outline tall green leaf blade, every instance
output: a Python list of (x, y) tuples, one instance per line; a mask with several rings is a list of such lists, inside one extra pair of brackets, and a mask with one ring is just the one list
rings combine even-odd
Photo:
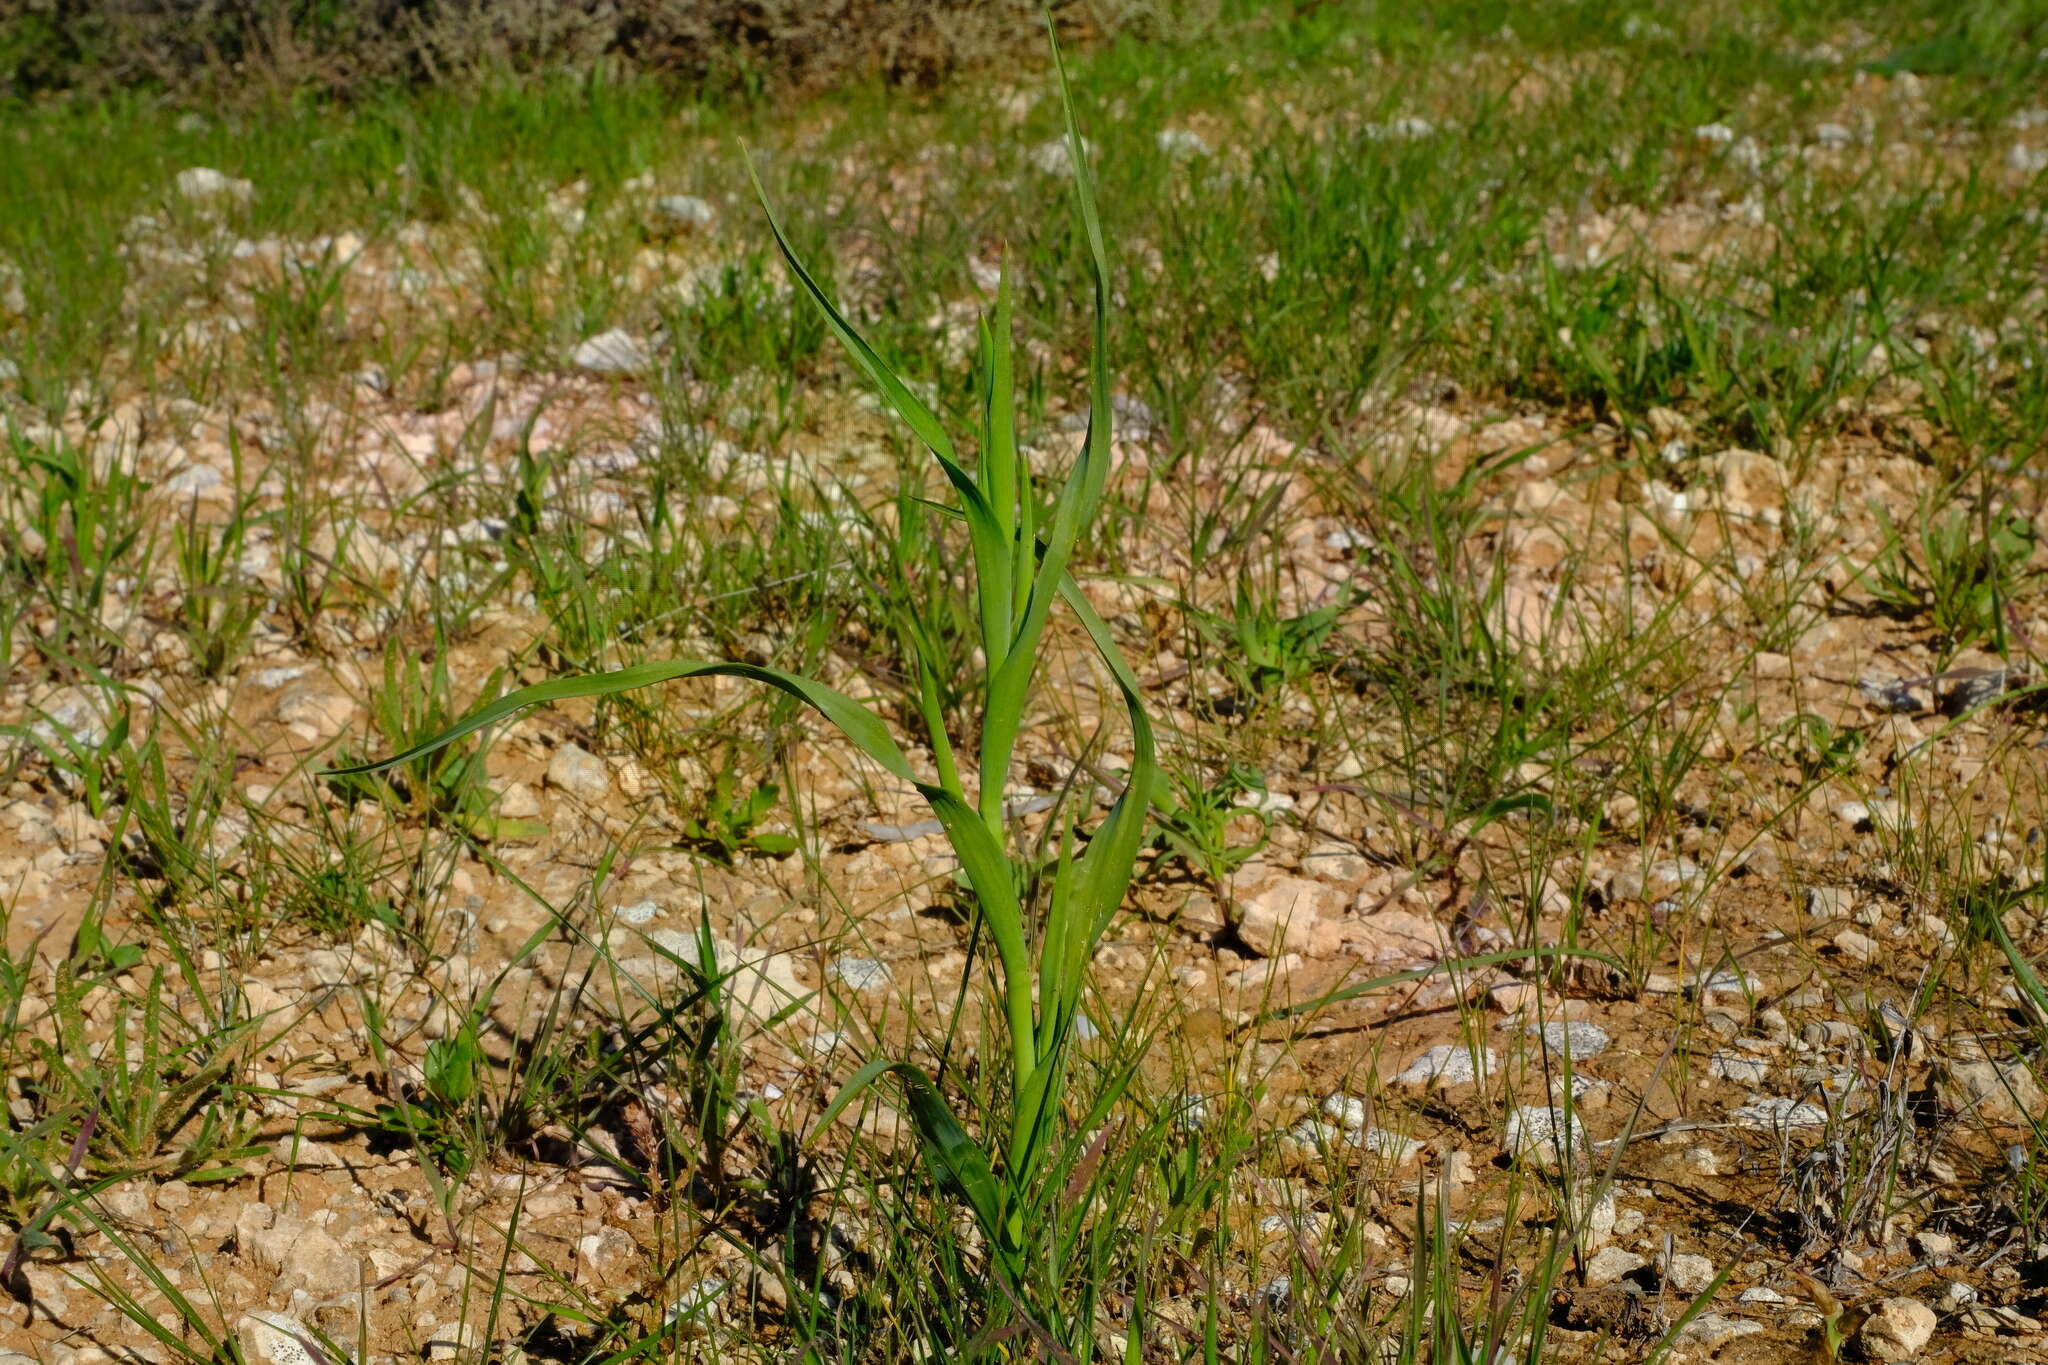
[(928, 1160), (943, 1185), (966, 1203), (992, 1244), (1001, 1249), (1009, 1240), (1003, 1231), (1004, 1193), (984, 1152), (965, 1132), (928, 1076), (913, 1064), (876, 1058), (860, 1068), (824, 1108), (809, 1132), (812, 1141), (831, 1124), (862, 1094), (885, 1076), (898, 1082)]
[(1000, 1253), (1012, 1241), (1004, 1226), (1004, 1193), (982, 1148), (969, 1137), (948, 1108), (933, 1082), (921, 1069), (910, 1063), (896, 1063), (889, 1069), (903, 1087), (906, 1102), (928, 1157), (941, 1179), (968, 1203), (983, 1231)]
[[(939, 462), (943, 472), (962, 499), (962, 511), (968, 523), (984, 631), (997, 630), (999, 636), (983, 641), (991, 669), (1000, 657), (995, 641), (1007, 633), (1008, 607), (1012, 594), (1010, 538), (1004, 533), (1004, 523), (979, 484), (960, 464), (953, 442), (938, 419), (839, 310), (798, 257), (782, 229), (750, 160), (747, 168), (783, 260), (849, 353)], [(996, 781), (999, 802), (1001, 781)]]
[(862, 752), (893, 775), (914, 783), (920, 782), (882, 720), (860, 702), (817, 681), (774, 669), (749, 664), (684, 660), (645, 663), (614, 671), (553, 680), (521, 688), (479, 708), (455, 724), (411, 748), (378, 761), (328, 770), (331, 775), (342, 776), (377, 772), (415, 760), (535, 705), (577, 698), (612, 695), (676, 679), (706, 676), (735, 676), (763, 682), (810, 704), (845, 734)]

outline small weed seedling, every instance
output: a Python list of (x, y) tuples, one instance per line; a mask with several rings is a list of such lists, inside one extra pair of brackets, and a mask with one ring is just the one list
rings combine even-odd
[[(380, 800), (396, 808), (407, 808), (481, 839), (517, 837), (534, 832), (539, 827), (495, 815), (496, 799), (483, 782), (482, 751), (429, 743), (412, 750), (403, 773), (393, 780), (376, 776), (393, 763), (337, 769), (329, 775), (337, 790), (350, 800)], [(430, 662), (422, 664), (393, 641), (386, 646), (382, 684), (372, 698), (371, 711), (379, 730), (388, 742), (409, 743), (447, 724), (450, 682), (444, 650), (436, 650)]]
[(1212, 651), (1234, 692), (1233, 705), (1246, 711), (1293, 685), (1327, 661), (1325, 647), (1343, 613), (1353, 604), (1347, 595), (1292, 617), (1283, 615), (1273, 598), (1239, 585), (1233, 612), (1228, 616), (1193, 608), (1189, 610), (1204, 644)]
[[(1243, 798), (1254, 793), (1264, 796), (1267, 786), (1255, 769), (1234, 762), (1218, 780), (1206, 781), (1196, 769), (1173, 769), (1167, 777), (1173, 794), (1159, 796), (1154, 854), (1146, 873), (1155, 876), (1169, 860), (1177, 859), (1212, 884), (1222, 884), (1236, 868), (1259, 853), (1268, 843), (1271, 818), (1256, 806), (1243, 804)], [(1240, 841), (1236, 836), (1247, 824), (1256, 826), (1256, 835)]]
[(687, 818), (682, 832), (687, 845), (728, 867), (741, 855), (784, 856), (796, 850), (798, 841), (789, 834), (758, 831), (756, 826), (772, 811), (781, 793), (776, 783), (757, 783), (742, 797), (737, 766), (729, 762), (720, 768), (705, 799), (701, 815)]
[(2012, 600), (2035, 546), (2033, 525), (2021, 516), (1979, 517), (1959, 508), (1940, 519), (1924, 516), (1912, 544), (1903, 530), (1887, 523), (1888, 547), (1874, 566), (1873, 596), (1881, 608), (1911, 618), (1925, 613), (1952, 653), (1986, 641), (2002, 654), (2005, 644), (2005, 606)]

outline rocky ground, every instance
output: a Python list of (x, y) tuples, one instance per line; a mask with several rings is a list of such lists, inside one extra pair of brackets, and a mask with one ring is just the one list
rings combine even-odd
[[(885, 424), (849, 381), (829, 391), (779, 445), (753, 447), (713, 384), (678, 375), (668, 334), (622, 326), (561, 352), (455, 357), (428, 400), (376, 367), (192, 399), (136, 373), (91, 408), (11, 412), (16, 451), (74, 451), (103, 516), (133, 522), (95, 596), (33, 597), (15, 614), (0, 722), (15, 728), (0, 819), (8, 1035), (9, 1365), (219, 1357), (215, 1334), (259, 1361), (591, 1355), (654, 1330), (677, 1358), (781, 1358), (809, 1294), (853, 1299), (894, 1245), (889, 1197), (844, 1173), (912, 1167), (909, 1125), (880, 1097), (851, 1110), (794, 1163), (788, 1147), (871, 1055), (972, 1056), (982, 1016), (952, 852), (917, 800), (804, 716), (768, 715), (738, 680), (678, 684), (638, 709), (569, 701), (506, 725), (472, 772), (378, 788), (329, 778), (339, 755), (373, 756), (497, 687), (630, 658), (729, 653), (804, 666), (901, 717), (856, 580), (903, 516)], [(1243, 761), (1196, 859), (1163, 851), (1098, 953), (1087, 1051), (1144, 1045), (1139, 1105), (1222, 1169), (1214, 1264), (1161, 1269), (1142, 1311), (1147, 1358), (1180, 1359), (1213, 1303), (1235, 1322), (1287, 1321), (1312, 1284), (1383, 1324), (1416, 1294), (1418, 1225), (1444, 1229), (1458, 1292), (1481, 1304), (1542, 1274), (1557, 1355), (1781, 1361), (1833, 1339), (1866, 1360), (2048, 1360), (2041, 1231), (2044, 1016), (2021, 971), (2048, 943), (2037, 896), (2043, 779), (2035, 642), (2048, 640), (2037, 430), (2007, 453), (2024, 477), (1962, 479), (1923, 369), (1865, 349), (1854, 408), (1813, 441), (1734, 443), (1679, 406), (1622, 414), (1434, 379), (1376, 391), (1341, 439), (1286, 428), (1226, 391), (1235, 438), (1191, 463), (1136, 394), (1120, 399), (1117, 542), (1086, 575), (1195, 791)], [(380, 233), (244, 238), (233, 224), (253, 184), (194, 165), (122, 233), (133, 291), (203, 270), (206, 303), (161, 321), (160, 376), (256, 354), (267, 289), (330, 268), (351, 330), (397, 333), (476, 305), (484, 210)], [(1723, 253), (1769, 263), (1774, 226), (1756, 202), (1700, 199), (1555, 216), (1542, 235), (1559, 272), (1638, 252), (1680, 284)], [(1096, 738), (1099, 677), (1077, 633), (1054, 641), (1011, 797), (1027, 830), (1070, 788), (1104, 802), (1130, 759)], [(616, 214), (642, 243), (618, 263), (625, 293), (688, 296), (732, 264), (714, 225), (732, 210), (646, 177), (595, 206), (571, 183), (540, 207), (563, 224)], [(1192, 626), (1245, 605), (1204, 544), (1255, 510), (1273, 621), (1332, 607), (1327, 633), (1270, 676)], [(605, 623), (578, 652), (535, 565), (542, 540), (591, 570), (671, 553), (675, 619)], [(705, 613), (709, 596), (768, 590), (769, 568), (713, 583), (691, 554), (765, 534), (780, 516), (822, 528), (816, 612)], [(13, 487), (10, 564), (89, 579), (101, 541), (81, 499), (39, 522), (54, 476), (26, 459)], [(1897, 528), (1937, 524), (1955, 508), (1979, 543), (2006, 536), (1987, 619), (1966, 566), (1948, 629), (1930, 554), (1901, 610)], [(1860, 109), (1912, 107), (1911, 79), (1857, 85), (1793, 154), (1874, 173), (1935, 149), (1858, 132)], [(1423, 692), (1405, 662), (1423, 640), (1472, 648), (1516, 680), (1493, 699)], [(2002, 354), (1999, 331), (1930, 311), (1893, 345)], [(2015, 211), (2037, 179), (2047, 120), (2001, 135)], [(1034, 458), (1056, 472), (1077, 449), (1076, 413), (1051, 402)], [(1477, 802), (1459, 788), (1518, 723), (1531, 730)], [(1716, 156), (1759, 145), (1715, 123), (1695, 135)], [(1288, 1014), (1351, 982), (1408, 974), (1372, 992)], [(1106, 1338), (1121, 1342), (1130, 1298), (1103, 1308)], [(2039, 279), (2010, 318), (2039, 325)]]

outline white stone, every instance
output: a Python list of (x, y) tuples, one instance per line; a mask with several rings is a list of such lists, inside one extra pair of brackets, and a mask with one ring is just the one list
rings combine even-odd
[(1327, 913), (1334, 893), (1325, 884), (1298, 877), (1282, 876), (1265, 885), (1239, 903), (1238, 935), (1246, 945), (1264, 957), (1278, 957), (1287, 953), (1307, 951)]
[(1891, 1362), (1909, 1361), (1918, 1357), (1933, 1335), (1938, 1317), (1933, 1310), (1913, 1298), (1900, 1296), (1884, 1300), (1875, 1306), (1856, 1333), (1856, 1342), (1865, 1358), (1872, 1361)]
[(641, 341), (623, 329), (614, 328), (591, 337), (579, 344), (571, 354), (571, 360), (577, 367), (596, 373), (630, 375), (643, 372), (653, 366), (652, 358)]
[(1182, 159), (1212, 156), (1212, 149), (1206, 139), (1197, 133), (1188, 130), (1168, 128), (1159, 130), (1156, 136), (1156, 144), (1159, 150), (1169, 156)]
[(1817, 886), (1807, 889), (1806, 908), (1808, 916), (1823, 919), (1845, 919), (1856, 909), (1857, 897), (1853, 888), (1837, 886)]
[(1371, 140), (1415, 140), (1432, 136), (1437, 130), (1435, 125), (1426, 119), (1411, 115), (1398, 117), (1386, 123), (1368, 123), (1361, 126), (1361, 135)]
[(1394, 1084), (1417, 1086), (1434, 1084), (1446, 1086), (1473, 1083), (1482, 1072), (1490, 1074), (1496, 1066), (1496, 1057), (1490, 1048), (1477, 1048), (1477, 1062), (1475, 1067), (1474, 1049), (1459, 1045), (1444, 1045), (1430, 1048), (1415, 1059), (1392, 1080)]
[(1418, 1157), (1424, 1145), (1417, 1140), (1387, 1129), (1373, 1127), (1354, 1134), (1361, 1146), (1394, 1167), (1404, 1166)]
[(1520, 1106), (1509, 1113), (1506, 1132), (1506, 1145), (1511, 1154), (1519, 1158), (1528, 1157), (1545, 1167), (1561, 1164), (1566, 1158), (1568, 1149), (1583, 1151), (1587, 1140), (1582, 1124), (1569, 1117), (1563, 1108), (1545, 1106)]
[(1664, 1280), (1676, 1291), (1688, 1294), (1697, 1294), (1704, 1291), (1713, 1281), (1717, 1272), (1712, 1260), (1702, 1255), (1679, 1252), (1671, 1257), (1668, 1266), (1664, 1267)]
[(1991, 1060), (1945, 1062), (1936, 1068), (1938, 1092), (1950, 1107), (1993, 1123), (2023, 1125), (2033, 1118), (2048, 1117), (2048, 1098), (2025, 1062), (2016, 1060), (2002, 1064)]
[(647, 924), (660, 914), (660, 905), (653, 900), (649, 899), (617, 907), (614, 913), (621, 922), (629, 925), (640, 926)]
[(1647, 1264), (1645, 1258), (1639, 1254), (1617, 1246), (1608, 1246), (1595, 1253), (1588, 1259), (1585, 1269), (1585, 1281), (1588, 1286), (1595, 1287), (1613, 1284)]
[(286, 1165), (300, 1169), (345, 1169), (349, 1163), (347, 1155), (333, 1146), (296, 1136), (288, 1136), (275, 1143), (273, 1154), (277, 1160)]
[(273, 1365), (315, 1365), (315, 1358), (303, 1343), (317, 1340), (305, 1325), (282, 1313), (258, 1311), (244, 1315), (236, 1325), (245, 1360)]
[(547, 784), (591, 804), (601, 801), (611, 790), (611, 774), (602, 760), (572, 741), (562, 744), (551, 756), (546, 775)]
[(1324, 1101), (1321, 1108), (1324, 1115), (1351, 1130), (1363, 1129), (1367, 1123), (1369, 1115), (1369, 1107), (1365, 1100), (1339, 1092), (1329, 1095)]
[(340, 733), (351, 721), (355, 712), (355, 702), (345, 694), (316, 681), (310, 681), (288, 689), (279, 696), (274, 709), (277, 719), (296, 733), (315, 739), (326, 739)]
[(1735, 1083), (1752, 1086), (1760, 1084), (1768, 1077), (1769, 1065), (1764, 1059), (1737, 1052), (1716, 1052), (1709, 1058), (1709, 1075)]
[(891, 972), (886, 963), (873, 958), (846, 956), (835, 959), (829, 969), (830, 976), (855, 991), (875, 990), (887, 985), (891, 978)]
[(453, 1361), (474, 1353), (482, 1344), (479, 1324), (469, 1321), (445, 1321), (435, 1327), (429, 1340), (425, 1343), (424, 1354), (428, 1361)]
[(225, 481), (221, 472), (208, 465), (195, 463), (184, 466), (166, 478), (162, 485), (165, 491), (194, 498), (220, 487)]
[(530, 785), (524, 782), (514, 782), (507, 785), (500, 794), (496, 813), (507, 820), (530, 820), (542, 814), (539, 798)]
[(1791, 481), (1787, 470), (1780, 461), (1764, 453), (1735, 448), (1720, 452), (1714, 460), (1722, 505), (1734, 515), (1762, 519), (1782, 508)]
[(1606, 1051), (1611, 1045), (1611, 1037), (1602, 1027), (1589, 1021), (1575, 1020), (1556, 1020), (1537, 1026), (1532, 1024), (1528, 1031), (1533, 1034), (1540, 1033), (1547, 1050), (1554, 1053), (1567, 1054), (1576, 1062), (1591, 1059)]
[(189, 201), (202, 204), (210, 204), (225, 200), (247, 204), (254, 196), (254, 185), (250, 180), (235, 178), (211, 167), (191, 167), (178, 172), (175, 181), (178, 192)]
[[(1072, 172), (1071, 152), (1067, 140), (1063, 137), (1049, 140), (1034, 147), (1029, 154), (1029, 160), (1034, 168), (1046, 175), (1066, 175)], [(1095, 145), (1083, 138), (1083, 153), (1092, 160), (1096, 153)]]
[(1734, 1111), (1733, 1117), (1739, 1126), (1770, 1131), (1783, 1131), (1826, 1126), (1829, 1120), (1827, 1111), (1813, 1104), (1782, 1097), (1765, 1097), (1756, 1099)]
[(694, 195), (664, 195), (654, 202), (654, 212), (662, 224), (671, 228), (692, 229), (708, 227), (716, 220), (716, 209), (707, 201)]
[(317, 1297), (331, 1297), (357, 1287), (361, 1273), (354, 1257), (326, 1231), (299, 1218), (273, 1215), (267, 1207), (258, 1204), (245, 1206), (236, 1222), (236, 1245), (243, 1255), (259, 1266), (279, 1275), (279, 1288), (300, 1288)]
[(1690, 1322), (1678, 1335), (1677, 1341), (1710, 1351), (1741, 1337), (1763, 1333), (1765, 1329), (1761, 1323), (1710, 1312), (1702, 1314)]

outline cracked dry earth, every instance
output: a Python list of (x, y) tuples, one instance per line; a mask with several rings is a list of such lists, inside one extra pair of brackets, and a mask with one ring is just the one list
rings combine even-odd
[[(1874, 1359), (2048, 1360), (2042, 1261), (2013, 1239), (2029, 1125), (2045, 1116), (2028, 1004), (2002, 961), (1984, 956), (1929, 850), (1939, 843), (1989, 882), (2039, 859), (2042, 741), (2022, 656), (1941, 658), (1922, 630), (1872, 610), (1862, 583), (1886, 515), (1907, 519), (1933, 479), (1909, 420), (1911, 380), (1880, 377), (1861, 424), (1804, 459), (1739, 449), (1697, 455), (1684, 482), (1643, 477), (1635, 452), (1688, 439), (1677, 412), (1634, 431), (1452, 393), (1382, 400), (1368, 439), (1378, 454), (1430, 459), (1442, 488), (1475, 470), (1468, 562), (1500, 569), (1482, 610), (1511, 648), (1593, 668), (1610, 640), (1669, 633), (1697, 673), (1667, 692), (1648, 674), (1619, 680), (1691, 748), (1667, 809), (1624, 793), (1600, 744), (1517, 775), (1552, 805), (1442, 829), (1426, 815), (1413, 742), (1370, 671), (1324, 670), (1270, 705), (1255, 816), (1267, 844), (1214, 885), (1167, 867), (1141, 883), (1097, 958), (1093, 1032), (1159, 1029), (1148, 1078), (1193, 1141), (1232, 1104), (1249, 1105), (1258, 1145), (1233, 1177), (1245, 1256), (1225, 1280), (1160, 1305), (1164, 1332), (1213, 1292), (1244, 1313), (1283, 1296), (1287, 1266), (1339, 1218), (1362, 1221), (1368, 1306), (1404, 1297), (1416, 1198), (1443, 1201), (1471, 1293), (1527, 1262), (1559, 1219), (1582, 1236), (1552, 1315), (1560, 1353), (1652, 1341), (1705, 1296), (1675, 1342), (1679, 1358), (1774, 1362), (1814, 1349), (1826, 1294), (1846, 1302), (1857, 1348)], [(600, 1069), (671, 1018), (707, 935), (737, 1042), (731, 1096), (797, 1135), (869, 1056), (936, 1053), (968, 960), (947, 847), (915, 802), (804, 717), (778, 722), (799, 856), (710, 859), (685, 835), (714, 773), (657, 735), (761, 724), (740, 682), (678, 684), (633, 719), (572, 701), (508, 724), (486, 758), (506, 835), (476, 844), (405, 803), (352, 798), (319, 774), (338, 751), (373, 752), (388, 638), (424, 656), (434, 639), (383, 606), (430, 583), (488, 598), (445, 655), (459, 705), (499, 674), (546, 677), (533, 601), (501, 588), (503, 525), (487, 510), (426, 525), (405, 499), (448, 473), (505, 490), (520, 442), (566, 451), (574, 474), (551, 513), (604, 555), (678, 448), (707, 472), (706, 524), (743, 527), (793, 464), (841, 497), (886, 496), (896, 471), (868, 407), (830, 403), (791, 454), (749, 454), (710, 427), (677, 431), (633, 378), (645, 341), (624, 336), (557, 371), (482, 357), (455, 368), (440, 412), (415, 412), (365, 376), (307, 415), (130, 400), (74, 441), (100, 462), (130, 461), (164, 525), (311, 492), (331, 508), (308, 543), (350, 589), (304, 630), (269, 612), (226, 677), (204, 678), (166, 622), (173, 585), (131, 581), (107, 599), (121, 691), (35, 675), (10, 683), (0, 721), (87, 744), (159, 721), (193, 864), (168, 868), (152, 834), (42, 761), (17, 763), (0, 817), (9, 953), (26, 964), (16, 1027), (42, 1049), (139, 1058), (136, 1011), (154, 997), (180, 1044), (220, 1037), (222, 1099), (154, 1140), (136, 1175), (93, 1193), (94, 1225), (24, 1254), (0, 1348), (51, 1365), (171, 1358), (112, 1298), (126, 1294), (170, 1336), (194, 1339), (171, 1294), (270, 1365), (299, 1365), (308, 1328), (374, 1360), (571, 1351), (543, 1303), (622, 1311), (734, 1357), (772, 1356), (787, 1295), (773, 1245), (750, 1245), (779, 1201), (815, 1201), (822, 1282), (856, 1280), (884, 1212), (773, 1185), (775, 1154), (739, 1140), (674, 1188), (657, 1181), (663, 1121), (692, 1121), (672, 1076), (621, 1068), (554, 1114), (544, 1093), (487, 1162), (457, 1172), (389, 1119), (474, 1009), (491, 1085), (533, 1080), (543, 1054)], [(1113, 494), (1137, 504), (1121, 576), (1087, 582), (1176, 734), (1228, 726), (1222, 675), (1177, 651), (1176, 603), (1228, 600), (1184, 556), (1194, 515), (1270, 491), (1290, 610), (1361, 592), (1336, 633), (1337, 654), (1366, 658), (1394, 637), (1381, 592), (1387, 532), (1311, 472), (1328, 458), (1258, 427), (1181, 498), (1146, 477), (1159, 449), (1132, 420)], [(1027, 827), (1074, 776), (1100, 681), (1071, 639), (1049, 661), (1015, 796)], [(1446, 970), (1282, 1020), (1273, 1013), (1352, 981), (1513, 948), (1568, 944), (1603, 956)], [(912, 1158), (907, 1122), (877, 1100), (854, 1108), (818, 1142), (819, 1163)], [(135, 951), (78, 993), (65, 962), (97, 902), (97, 933)], [(1861, 739), (1847, 760), (1811, 773), (1783, 739), (1808, 718)], [(255, 531), (239, 571), (280, 594), (289, 543)], [(297, 421), (322, 434), (312, 460), (288, 473), (256, 458)], [(835, 686), (882, 699), (851, 636), (820, 665)], [(2048, 943), (2030, 901), (1990, 906), (2024, 953)], [(321, 875), (347, 852), (369, 871), (352, 915)], [(2011, 604), (2015, 640), (2048, 640), (2040, 601)], [(150, 910), (174, 897), (189, 943), (155, 938)], [(357, 271), (404, 289), (406, 265), (371, 250)], [(8, 1104), (25, 1123), (40, 1111), (26, 1076), (10, 1076)], [(180, 1155), (201, 1123), (227, 1133), (196, 1166)], [(794, 647), (767, 630), (744, 647), (781, 659)], [(1038, 454), (1057, 467), (1074, 437), (1055, 429)], [(1114, 776), (1115, 753), (1090, 758), (1083, 785)], [(670, 636), (676, 655), (718, 643)]]

